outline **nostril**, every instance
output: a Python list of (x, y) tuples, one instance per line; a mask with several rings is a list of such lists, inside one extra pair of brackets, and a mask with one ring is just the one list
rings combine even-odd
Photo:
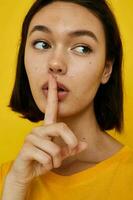
[(60, 69), (57, 71), (61, 72), (63, 70)]

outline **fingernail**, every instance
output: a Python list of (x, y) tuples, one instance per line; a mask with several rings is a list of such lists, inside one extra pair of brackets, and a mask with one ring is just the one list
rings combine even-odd
[(88, 143), (86, 142), (82, 142), (81, 147), (82, 149), (86, 149), (88, 147)]
[(77, 151), (77, 145), (73, 150), (72, 148), (71, 155), (75, 155)]

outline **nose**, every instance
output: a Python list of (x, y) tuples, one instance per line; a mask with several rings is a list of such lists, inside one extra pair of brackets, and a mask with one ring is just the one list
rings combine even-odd
[(59, 75), (64, 75), (67, 71), (67, 65), (65, 55), (66, 54), (62, 51), (64, 50), (59, 49), (61, 50), (57, 49), (59, 50), (55, 50), (55, 52), (53, 52), (49, 60), (48, 67), (48, 72), (53, 74), (54, 75), (61, 74)]

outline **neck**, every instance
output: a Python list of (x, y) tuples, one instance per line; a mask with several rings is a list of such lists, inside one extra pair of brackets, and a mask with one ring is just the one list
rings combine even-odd
[[(78, 114), (77, 115), (64, 118), (58, 118), (58, 119), (59, 122), (63, 122), (68, 125), (68, 126), (73, 132), (77, 138), (78, 140), (85, 141), (88, 143), (88, 148), (84, 151), (74, 157), (73, 158), (83, 161), (87, 161), (88, 159), (88, 152), (90, 155), (89, 157), (91, 161), (97, 160), (98, 153), (97, 155), (96, 152), (100, 151), (99, 150), (101, 151), (105, 149), (105, 135), (107, 135), (105, 132), (101, 131), (96, 119), (93, 106), (92, 104), (89, 108), (84, 110)], [(56, 140), (53, 141), (55, 141), (59, 144), (61, 142), (57, 137)], [(94, 154), (94, 152), (95, 153), (95, 157)], [(108, 146), (107, 148), (109, 148)]]
[(97, 139), (99, 138), (99, 134), (100, 128), (96, 120), (96, 118), (94, 112), (93, 106), (90, 106), (89, 109), (87, 109), (81, 112), (77, 115), (72, 116), (65, 118), (58, 118), (58, 121), (63, 122), (68, 125), (68, 126), (73, 132), (76, 135), (77, 139), (89, 142), (89, 144), (90, 146), (93, 141), (93, 144), (96, 143)]
[[(63, 122), (67, 124), (69, 128), (73, 131), (78, 140), (85, 141), (89, 144), (88, 145), (87, 149), (76, 155), (67, 158), (62, 161), (62, 166), (57, 169), (52, 170), (56, 172), (59, 170), (69, 169), (68, 166), (70, 166), (74, 164), (76, 164), (76, 168), (77, 170), (77, 166), (81, 167), (81, 165), (86, 166), (92, 166), (109, 157), (121, 148), (124, 146), (104, 131), (101, 131), (96, 119), (93, 107), (92, 105), (87, 111), (87, 109), (83, 112), (76, 116), (72, 116), (68, 118), (62, 118), (58, 119), (59, 122)], [(58, 145), (62, 144), (62, 140), (59, 138), (54, 138), (54, 143), (55, 141)]]

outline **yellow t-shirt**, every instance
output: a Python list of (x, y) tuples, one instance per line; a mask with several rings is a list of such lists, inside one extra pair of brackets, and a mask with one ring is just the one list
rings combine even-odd
[[(34, 179), (30, 189), (29, 197), (27, 197), (27, 200), (71, 200), (129, 200), (133, 200), (133, 150), (126, 145), (116, 153), (107, 159), (99, 163), (92, 167), (68, 176), (65, 176), (57, 174), (52, 171), (50, 171), (45, 174)], [(12, 162), (9, 162), (2, 165), (0, 169), (0, 192), (1, 192), (3, 184), (5, 177), (9, 170)]]

